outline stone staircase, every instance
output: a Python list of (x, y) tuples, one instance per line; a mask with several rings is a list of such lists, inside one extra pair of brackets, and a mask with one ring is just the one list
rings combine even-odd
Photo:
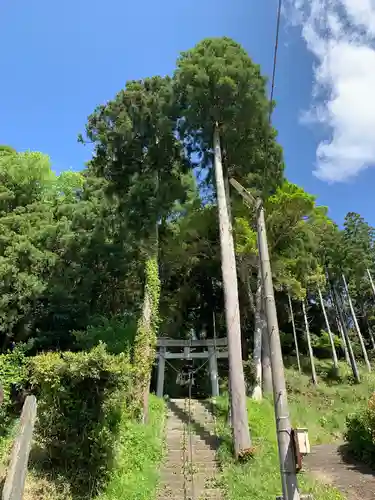
[[(204, 403), (194, 400), (190, 401), (191, 416), (190, 425), (191, 433), (188, 432), (189, 424), (189, 401), (185, 399), (175, 399), (169, 401), (168, 406), (166, 436), (167, 456), (161, 471), (161, 478), (158, 496), (158, 500), (223, 500), (223, 496), (218, 483), (218, 477), (219, 473), (216, 461), (216, 451), (218, 447), (218, 439), (214, 433), (214, 419), (211, 413)], [(192, 448), (192, 455), (189, 449)]]

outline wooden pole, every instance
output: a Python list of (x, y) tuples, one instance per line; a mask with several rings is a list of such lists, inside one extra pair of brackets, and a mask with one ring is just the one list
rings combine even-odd
[(2, 500), (22, 500), (24, 491), (25, 484), (27, 473), (29, 456), (31, 448), (33, 434), (37, 410), (37, 402), (34, 395), (29, 395), (26, 398), (23, 406), (18, 433), (14, 443), (11, 455), (7, 474), (2, 493)]
[[(271, 358), (271, 364), (275, 414), (281, 479), (283, 496), (283, 500), (300, 500), (296, 470), (296, 460), (288, 404), (283, 361), (275, 300), (274, 296), (272, 276), (265, 223), (264, 208), (260, 199), (256, 202), (257, 224), (257, 236), (259, 255), (260, 259), (268, 335), (264, 335), (269, 342)], [(255, 201), (249, 192), (235, 180), (231, 178), (230, 182), (245, 200), (251, 203)]]
[(271, 357), (270, 344), (268, 332), (267, 321), (265, 317), (265, 301), (263, 296), (262, 299), (261, 321), (262, 339), (262, 387), (263, 393), (268, 394), (273, 392), (273, 387)]
[(262, 285), (261, 270), (259, 264), (256, 295), (255, 313), (254, 324), (254, 337), (253, 360), (255, 371), (255, 382), (251, 397), (256, 400), (262, 400), (262, 335), (264, 328), (263, 329), (262, 299), (263, 301)]
[(215, 173), (220, 232), (221, 262), (224, 290), (225, 312), (228, 341), (229, 363), (229, 373), (231, 397), (231, 413), (234, 444), (235, 458), (250, 451), (251, 443), (246, 402), (246, 390), (242, 359), (241, 333), (237, 277), (235, 254), (231, 222), (229, 217), (224, 182), (219, 131), (216, 123), (213, 136)]
[(283, 361), (273, 285), (265, 222), (264, 211), (262, 203), (258, 199), (257, 206), (257, 229), (259, 253), (261, 264), (262, 276), (269, 341), (271, 356), (271, 363), (273, 387), (275, 413), (276, 421), (280, 469), (283, 497), (284, 500), (300, 500), (296, 470), (296, 464), (288, 405)]

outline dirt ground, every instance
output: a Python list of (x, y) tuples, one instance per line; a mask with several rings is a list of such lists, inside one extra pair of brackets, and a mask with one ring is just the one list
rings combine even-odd
[(346, 496), (347, 500), (371, 500), (375, 499), (375, 472), (368, 467), (356, 462), (348, 456), (345, 444), (325, 444), (313, 446), (311, 455), (305, 457), (304, 462), (304, 467), (313, 477), (322, 482), (334, 486)]

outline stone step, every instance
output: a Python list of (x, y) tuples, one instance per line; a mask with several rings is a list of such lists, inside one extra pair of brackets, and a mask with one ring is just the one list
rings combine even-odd
[(186, 491), (182, 488), (180, 489), (169, 490), (159, 491), (159, 500), (222, 500), (223, 496), (221, 491), (217, 489), (206, 489), (199, 492), (194, 488), (194, 492), (192, 489), (187, 489)]
[(163, 468), (161, 472), (161, 481), (157, 500), (189, 500), (192, 496), (192, 488), (194, 484), (194, 500), (222, 500), (223, 496), (217, 484), (218, 468), (216, 461), (216, 449), (219, 441), (215, 436), (215, 420), (208, 409), (202, 404), (196, 401), (191, 401), (190, 408), (191, 413), (189, 416), (189, 406), (186, 399), (172, 400), (168, 412), (166, 425), (167, 451)]

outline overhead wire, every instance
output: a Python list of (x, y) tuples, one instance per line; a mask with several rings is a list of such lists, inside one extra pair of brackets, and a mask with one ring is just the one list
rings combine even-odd
[(265, 188), (266, 172), (268, 167), (269, 155), (269, 141), (270, 129), (272, 120), (273, 106), (273, 101), (275, 85), (277, 64), (278, 49), (279, 43), (280, 26), (281, 16), (282, 0), (278, 0), (278, 5), (276, 26), (276, 30), (274, 47), (273, 64), (271, 86), (269, 105), (268, 120), (268, 124), (266, 140), (265, 149), (265, 159), (263, 173), (263, 189)]

